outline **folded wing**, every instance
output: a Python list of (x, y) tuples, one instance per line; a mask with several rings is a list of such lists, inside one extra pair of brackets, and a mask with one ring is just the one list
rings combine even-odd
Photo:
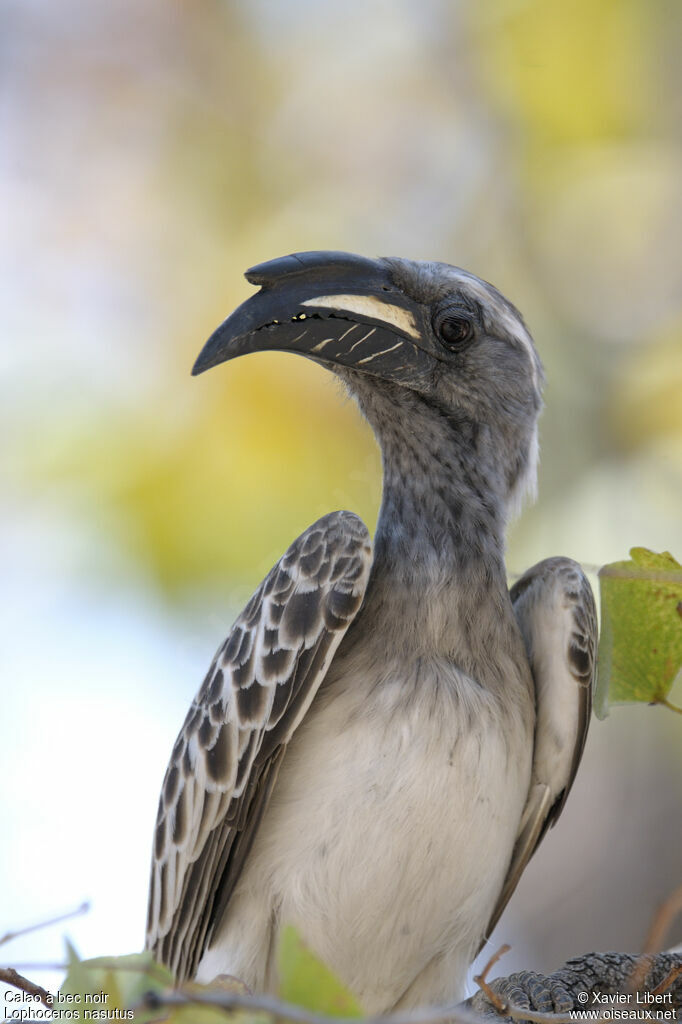
[(146, 946), (182, 980), (194, 975), (213, 928), (225, 910), (267, 804), (288, 741), (305, 714), (348, 627), (362, 603), (371, 562), (369, 533), (360, 519), (347, 511), (327, 515), (302, 533), (260, 585), (219, 650), (193, 703), (172, 751), (159, 802), (151, 871)]
[(527, 863), (550, 825), (556, 822), (572, 785), (582, 754), (589, 724), (596, 670), (597, 628), (596, 611), (591, 587), (580, 566), (568, 558), (551, 558), (538, 563), (519, 579), (510, 592), (514, 610), (525, 644), (535, 685), (536, 701), (536, 725), (531, 786), (506, 881), (490, 922), (487, 934), (492, 932), (514, 890)]

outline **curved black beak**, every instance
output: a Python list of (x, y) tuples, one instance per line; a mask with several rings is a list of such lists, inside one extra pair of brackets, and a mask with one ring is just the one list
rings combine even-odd
[(293, 254), (258, 265), (245, 273), (247, 280), (261, 286), (259, 291), (237, 308), (209, 338), (191, 371), (196, 375), (224, 361), (255, 351), (274, 350), (299, 353), (331, 368), (343, 366), (373, 374), (402, 383), (412, 383), (430, 368), (431, 360), (419, 345), (419, 305), (406, 297), (393, 281), (388, 267), (383, 262), (345, 253), (324, 251)]

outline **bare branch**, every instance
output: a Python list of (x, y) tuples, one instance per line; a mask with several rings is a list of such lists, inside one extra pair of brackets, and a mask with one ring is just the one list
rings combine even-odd
[(89, 912), (90, 908), (90, 904), (86, 901), (75, 909), (59, 916), (11, 932), (7, 932), (4, 936), (0, 937), (0, 946), (28, 933), (46, 928)]
[(48, 990), (24, 977), (12, 968), (0, 968), (0, 981), (19, 989), (32, 996), (38, 997), (45, 1006), (52, 1009), (53, 1005), (53, 996)]
[[(148, 993), (142, 1005), (143, 1009), (154, 1010), (179, 1006), (202, 1005), (230, 1011), (239, 1009), (264, 1012), (282, 1020), (292, 1021), (296, 1024), (359, 1024), (359, 1017), (345, 1018), (333, 1017), (311, 1012), (273, 997), (229, 992), (188, 992), (181, 990), (170, 990), (162, 993)], [(362, 1018), (362, 1024), (487, 1024), (489, 1019), (461, 1004), (454, 1006), (422, 1009)], [(505, 1005), (504, 1015), (518, 1021), (532, 1021), (536, 1024), (575, 1024), (575, 1015), (565, 1014), (539, 1013), (526, 1008)]]

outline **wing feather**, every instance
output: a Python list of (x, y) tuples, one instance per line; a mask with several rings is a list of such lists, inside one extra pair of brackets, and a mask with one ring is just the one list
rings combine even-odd
[(323, 517), (296, 540), (257, 589), (217, 653), (190, 709), (174, 746), (163, 783), (158, 811), (151, 870), (146, 946), (182, 980), (193, 976), (215, 925), (224, 912), (268, 802), (287, 743), (306, 712), (349, 625), (362, 604), (371, 562), (371, 548), (367, 528), (354, 514), (339, 512)]
[(558, 819), (574, 780), (584, 747), (589, 723), (596, 672), (597, 624), (595, 605), (591, 587), (580, 566), (568, 558), (551, 558), (540, 562), (525, 573), (511, 589), (510, 596), (527, 651), (536, 692), (536, 725), (531, 785), (506, 880), (489, 924), (487, 934), (492, 932), (530, 859), (548, 828)]

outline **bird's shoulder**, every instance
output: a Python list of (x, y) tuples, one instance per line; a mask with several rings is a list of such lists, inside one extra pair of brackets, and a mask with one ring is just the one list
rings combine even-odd
[(562, 808), (578, 767), (587, 733), (596, 673), (597, 633), (597, 618), (592, 588), (580, 565), (567, 557), (552, 557), (544, 560), (527, 571), (512, 588), (511, 596), (515, 614), (526, 646), (536, 691), (537, 722), (534, 761), (534, 773), (550, 785), (553, 803), (560, 797), (560, 803), (552, 809), (554, 821)]
[[(147, 946), (180, 977), (193, 974), (214, 923), (228, 901), (275, 780), (281, 756), (291, 736), (308, 709), (347, 628), (362, 604), (371, 562), (372, 549), (367, 528), (359, 517), (345, 510), (323, 516), (295, 540), (257, 588), (218, 651), (190, 708), (172, 751), (161, 792), (157, 816), (148, 911)], [(204, 897), (197, 899), (197, 885)]]

